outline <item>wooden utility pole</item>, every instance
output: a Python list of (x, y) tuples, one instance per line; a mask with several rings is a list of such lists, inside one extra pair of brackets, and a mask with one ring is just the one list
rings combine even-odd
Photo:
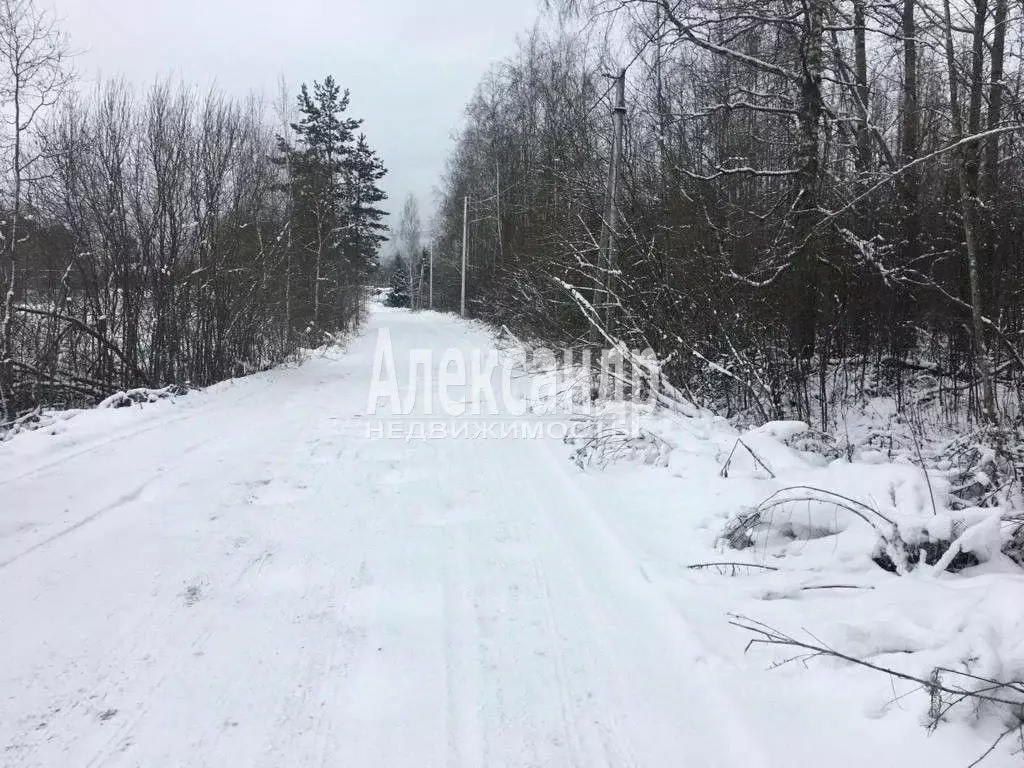
[[(615, 78), (615, 104), (612, 111), (613, 125), (613, 134), (606, 193), (606, 202), (599, 245), (598, 280), (595, 286), (593, 304), (599, 319), (603, 318), (606, 329), (610, 330), (613, 317), (612, 293), (614, 289), (614, 273), (616, 269), (616, 233), (618, 209), (617, 196), (622, 150), (625, 109), (625, 77), (626, 71), (623, 67)], [(597, 340), (596, 329), (591, 328), (591, 338)], [(604, 312), (600, 312), (603, 304)]]
[(503, 260), (503, 245), (501, 225), (501, 218), (502, 214), (501, 207), (501, 186), (500, 167), (498, 161), (495, 161), (496, 181), (496, 190), (495, 199), (497, 231), (498, 259), (500, 264)]
[(422, 310), (422, 292), (423, 284), (425, 281), (425, 274), (428, 268), (427, 260), (424, 260), (422, 250), (419, 256), (420, 266), (419, 277), (417, 283), (417, 308)]
[(469, 197), (467, 194), (464, 198), (463, 232), (462, 249), (461, 282), (461, 290), (460, 313), (463, 318), (466, 314), (466, 280), (467, 262), (468, 240), (468, 213)]
[(616, 83), (616, 102), (613, 112), (613, 137), (612, 154), (609, 177), (608, 206), (606, 220), (608, 231), (606, 243), (606, 262), (608, 270), (606, 280), (606, 294), (607, 306), (605, 322), (609, 332), (612, 326), (614, 306), (612, 300), (615, 287), (615, 273), (617, 269), (617, 245), (616, 236), (618, 213), (618, 191), (623, 139), (625, 111), (625, 81), (626, 71), (623, 67), (619, 72)]
[(428, 308), (433, 311), (433, 283), (434, 261), (434, 247), (432, 241), (429, 247), (429, 284), (428, 299), (429, 303)]

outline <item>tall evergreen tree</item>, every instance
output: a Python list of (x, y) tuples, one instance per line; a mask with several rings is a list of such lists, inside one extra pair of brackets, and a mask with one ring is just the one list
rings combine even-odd
[(387, 199), (387, 194), (377, 186), (387, 172), (378, 155), (369, 145), (364, 134), (359, 133), (353, 154), (348, 158), (346, 166), (349, 173), (352, 225), (350, 232), (351, 256), (359, 267), (368, 270), (372, 269), (378, 248), (387, 238), (387, 226), (382, 222), (388, 213), (377, 206)]
[(295, 144), (279, 137), (279, 147), (289, 173), (289, 187), (292, 200), (292, 264), (297, 265), (300, 278), (294, 282), (295, 318), (299, 327), (308, 330), (315, 342), (320, 334), (349, 328), (358, 320), (365, 284), (382, 237), (384, 211), (375, 206), (387, 198), (377, 184), (387, 171), (362, 134), (356, 133), (363, 120), (346, 116), (351, 96), (329, 76), (322, 82), (313, 82), (312, 91), (303, 83), (298, 98), (299, 121), (291, 124)]

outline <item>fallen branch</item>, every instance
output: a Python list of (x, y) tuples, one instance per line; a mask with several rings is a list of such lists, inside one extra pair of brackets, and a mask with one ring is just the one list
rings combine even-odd
[(731, 569), (730, 576), (735, 576), (738, 568), (757, 568), (770, 571), (776, 571), (781, 570), (776, 567), (754, 563), (732, 562), (707, 562), (688, 565), (687, 568), (697, 570), (714, 568), (719, 569), (719, 573), (724, 574), (724, 569), (727, 568)]
[(829, 584), (825, 584), (821, 585), (807, 585), (799, 587), (802, 590), (815, 590), (836, 589), (865, 590), (872, 590), (876, 588), (874, 586), (866, 585)]
[[(772, 494), (759, 504), (759, 509), (766, 510), (791, 502), (806, 501), (825, 501), (833, 503), (859, 517), (872, 526), (878, 528), (877, 523), (870, 519), (869, 514), (879, 517), (891, 526), (895, 526), (894, 521), (872, 507), (860, 501), (838, 493), (817, 487), (805, 485), (795, 485), (781, 489)], [(809, 496), (777, 498), (783, 494), (792, 491), (806, 491), (828, 497), (823, 499), (818, 496)]]
[(666, 381), (657, 368), (657, 364), (645, 359), (631, 350), (620, 340), (611, 336), (601, 321), (599, 312), (582, 294), (579, 289), (557, 276), (549, 275), (550, 279), (567, 292), (579, 309), (588, 323), (608, 344), (611, 349), (618, 350), (626, 361), (637, 370), (644, 371), (649, 379), (656, 402), (684, 416), (693, 417), (699, 414), (698, 408), (676, 388)]
[(728, 478), (728, 470), (737, 447), (741, 444), (757, 463), (769, 474), (772, 479), (776, 478), (775, 474), (765, 461), (762, 460), (741, 438), (737, 438), (731, 451), (719, 474), (724, 478)]
[[(926, 690), (1019, 708), (1024, 705), (1024, 681), (996, 681), (938, 666), (929, 680), (854, 657), (825, 645), (819, 641), (809, 642), (794, 638), (764, 623), (742, 615), (729, 613), (730, 624), (755, 635), (748, 643), (745, 651), (756, 645), (782, 646), (794, 648), (809, 652), (809, 658), (827, 656), (923, 686)], [(944, 684), (939, 677), (943, 673), (987, 684), (983, 689), (972, 689)], [(1006, 691), (1018, 694), (1019, 698), (1011, 698), (986, 692), (987, 690)]]
[(1004, 730), (993, 742), (983, 754), (967, 766), (967, 768), (975, 768), (983, 762), (988, 756), (992, 754), (1005, 737), (1014, 732), (1018, 732), (1020, 741), (1022, 745), (1022, 749), (1024, 749), (1024, 727), (1020, 724), (1015, 724)]
[[(877, 532), (883, 552), (897, 573), (904, 574), (912, 568), (907, 561), (906, 546), (900, 541), (898, 528), (891, 519), (864, 503), (838, 493), (807, 485), (797, 485), (779, 489), (760, 502), (756, 507), (747, 509), (729, 519), (720, 537), (733, 549), (744, 549), (754, 544), (753, 533), (761, 527), (773, 528), (774, 522), (773, 509), (800, 502), (814, 502), (833, 505), (844, 510), (868, 523)], [(838, 532), (826, 529), (825, 533), (830, 535)]]
[[(1010, 707), (1016, 719), (1015, 723), (1003, 731), (984, 753), (966, 768), (974, 768), (992, 753), (1008, 734), (1019, 732), (1024, 744), (1024, 681), (998, 681), (943, 667), (936, 667), (928, 679), (902, 672), (851, 656), (828, 646), (812, 636), (813, 642), (802, 641), (762, 622), (739, 614), (729, 614), (731, 624), (754, 635), (747, 644), (746, 651), (757, 644), (795, 648), (807, 653), (793, 658), (809, 659), (821, 656), (831, 657), (899, 679), (917, 684), (930, 695), (930, 729), (936, 728), (942, 717), (960, 703), (971, 700)], [(943, 674), (981, 684), (973, 689), (942, 681)], [(943, 701), (942, 694), (953, 697), (951, 701)]]

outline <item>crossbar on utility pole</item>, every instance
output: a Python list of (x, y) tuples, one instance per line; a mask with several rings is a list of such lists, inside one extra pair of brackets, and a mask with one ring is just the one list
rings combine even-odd
[(463, 230), (462, 253), (461, 278), (461, 291), (460, 312), (461, 316), (466, 316), (466, 281), (467, 263), (468, 241), (468, 215), (469, 195), (464, 196), (464, 211)]

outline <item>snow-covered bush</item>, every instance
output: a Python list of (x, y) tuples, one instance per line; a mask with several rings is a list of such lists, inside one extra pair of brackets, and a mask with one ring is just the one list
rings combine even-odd
[(189, 392), (188, 388), (174, 385), (157, 389), (143, 388), (137, 388), (118, 392), (106, 398), (97, 404), (97, 408), (118, 408), (127, 407), (138, 404), (151, 403), (163, 399), (185, 395)]

